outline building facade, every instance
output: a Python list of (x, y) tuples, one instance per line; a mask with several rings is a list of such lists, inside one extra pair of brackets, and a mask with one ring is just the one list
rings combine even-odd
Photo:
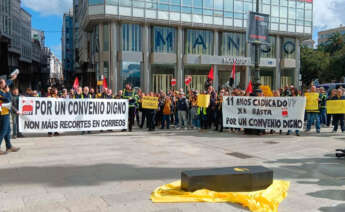
[(302, 42), (302, 46), (306, 47), (307, 48), (314, 49), (315, 41), (311, 39), (307, 39), (309, 40), (305, 40)]
[[(88, 42), (87, 48), (89, 65), (96, 76), (97, 81), (104, 75), (114, 90), (122, 89), (126, 83), (130, 82), (136, 87), (142, 87), (146, 92), (151, 90), (155, 91), (170, 89), (170, 79), (177, 78), (177, 88), (183, 87), (185, 76), (192, 76), (191, 86), (196, 89), (202, 90), (211, 66), (213, 65), (215, 75), (214, 86), (218, 88), (226, 84), (229, 79), (233, 63), (236, 62), (236, 84), (240, 87), (245, 88), (251, 77), (251, 71), (253, 67), (253, 49), (246, 41), (246, 32), (248, 13), (256, 8), (255, 0), (166, 0), (162, 1), (150, 0), (128, 0), (124, 1), (110, 0), (79, 0), (79, 17), (81, 27), (88, 35)], [(300, 44), (302, 39), (310, 38), (312, 31), (312, 13), (313, 7), (312, 0), (260, 0), (260, 11), (270, 15), (270, 45), (261, 47), (261, 83), (275, 88), (279, 88), (289, 84), (299, 85), (300, 75)]]
[(11, 40), (11, 34), (12, 30), (11, 25), (11, 13), (12, 15), (11, 6), (12, 0), (0, 0), (0, 67), (1, 65), (0, 75), (7, 75), (9, 72), (8, 57), (8, 50)]
[(64, 14), (63, 18), (62, 35), (62, 60), (64, 76), (64, 83), (67, 87), (71, 87), (72, 83), (73, 83), (74, 71), (74, 57), (73, 36), (73, 15), (71, 10), (69, 13)]
[(341, 25), (340, 26), (336, 28), (330, 29), (323, 31), (319, 31), (318, 34), (318, 45), (321, 45), (326, 43), (329, 39), (330, 38), (336, 33), (340, 33), (341, 35), (345, 35), (345, 26)]

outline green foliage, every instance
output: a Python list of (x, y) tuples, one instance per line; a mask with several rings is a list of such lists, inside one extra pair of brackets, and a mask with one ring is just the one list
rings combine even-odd
[(326, 43), (318, 46), (318, 49), (311, 49), (303, 47), (301, 49), (301, 70), (303, 85), (308, 86), (315, 79), (319, 79), (320, 83), (326, 83), (330, 82), (334, 80), (338, 82), (345, 76), (345, 36), (338, 33), (334, 33), (331, 37)]

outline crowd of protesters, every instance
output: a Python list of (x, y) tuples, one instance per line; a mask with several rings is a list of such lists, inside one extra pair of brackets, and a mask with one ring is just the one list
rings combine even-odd
[[(46, 92), (38, 92), (34, 90), (28, 89), (21, 95), (28, 97), (64, 98), (83, 99), (101, 98), (108, 99), (129, 99), (129, 118), (128, 131), (132, 131), (135, 124), (140, 128), (146, 128), (150, 131), (154, 131), (156, 128), (163, 129), (170, 129), (172, 124), (177, 129), (194, 129), (207, 130), (211, 129), (222, 132), (224, 129), (222, 115), (222, 102), (224, 96), (264, 96), (262, 91), (256, 90), (255, 94), (247, 91), (236, 88), (225, 88), (221, 89), (217, 92), (212, 85), (212, 81), (206, 81), (204, 91), (195, 90), (188, 87), (187, 92), (182, 89), (165, 91), (144, 93), (139, 87), (135, 89), (128, 83), (124, 89), (114, 94), (111, 89), (107, 88), (96, 89), (87, 87), (78, 87), (70, 90), (64, 89), (60, 90), (49, 87)], [(312, 87), (304, 92), (315, 92), (319, 93), (319, 109), (311, 111), (307, 110), (305, 118), (307, 123), (306, 131), (310, 131), (313, 124), (317, 131), (315, 132), (320, 133), (322, 127), (330, 127), (332, 122), (334, 133), (338, 130), (339, 124), (341, 131), (345, 133), (344, 114), (340, 114), (330, 115), (326, 113), (326, 100), (345, 100), (345, 91), (342, 87), (327, 91), (323, 88)], [(23, 137), (18, 128), (18, 117), (20, 114), (18, 108), (20, 94), (18, 88), (13, 88), (10, 92), (5, 80), (0, 80), (0, 98), (1, 102), (12, 101), (11, 109), (6, 112), (11, 115), (12, 121), (12, 138)], [(274, 97), (287, 97), (302, 96), (303, 92), (291, 85), (281, 89), (272, 91)], [(146, 109), (142, 107), (142, 100), (144, 96), (158, 97), (158, 109)], [(200, 94), (210, 94), (210, 103), (208, 108), (199, 107), (197, 103), (197, 96)], [(0, 139), (9, 140), (8, 129), (5, 133), (4, 127), (9, 127), (1, 121), (2, 125)], [(239, 132), (243, 130), (246, 133), (245, 129), (228, 129), (232, 132)], [(18, 150), (10, 145), (9, 141), (6, 149)], [(50, 132), (48, 136), (59, 135), (59, 132)], [(265, 130), (258, 130), (258, 134), (266, 134)], [(5, 114), (4, 110), (2, 110), (2, 121)], [(275, 133), (272, 129), (269, 133)], [(299, 135), (299, 131), (296, 131), (296, 135)], [(291, 131), (286, 132), (289, 135)]]

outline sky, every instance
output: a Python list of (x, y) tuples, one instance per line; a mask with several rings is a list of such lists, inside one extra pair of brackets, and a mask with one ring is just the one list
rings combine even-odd
[[(45, 31), (46, 39), (46, 46), (52, 49), (52, 50), (57, 57), (61, 59), (61, 37), (62, 23), (63, 13), (68, 11), (72, 6), (73, 0), (22, 0), (22, 5), (32, 16), (32, 27), (38, 29)], [(345, 25), (345, 15), (343, 15), (345, 8), (345, 0), (314, 0), (313, 40), (317, 41), (317, 32), (321, 30), (337, 27), (341, 24)]]

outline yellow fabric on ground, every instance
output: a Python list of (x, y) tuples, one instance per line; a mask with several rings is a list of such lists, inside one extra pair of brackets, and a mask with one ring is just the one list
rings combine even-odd
[(249, 208), (253, 212), (277, 212), (280, 203), (286, 198), (290, 183), (289, 181), (278, 180), (274, 180), (272, 185), (265, 190), (256, 191), (254, 192), (216, 192), (205, 189), (198, 190), (194, 192), (186, 192), (181, 189), (181, 181), (176, 181), (172, 183), (162, 186), (158, 188), (151, 194), (151, 198), (152, 202), (159, 203), (171, 203), (194, 202), (212, 202), (216, 203), (225, 202), (238, 203), (244, 206)]

